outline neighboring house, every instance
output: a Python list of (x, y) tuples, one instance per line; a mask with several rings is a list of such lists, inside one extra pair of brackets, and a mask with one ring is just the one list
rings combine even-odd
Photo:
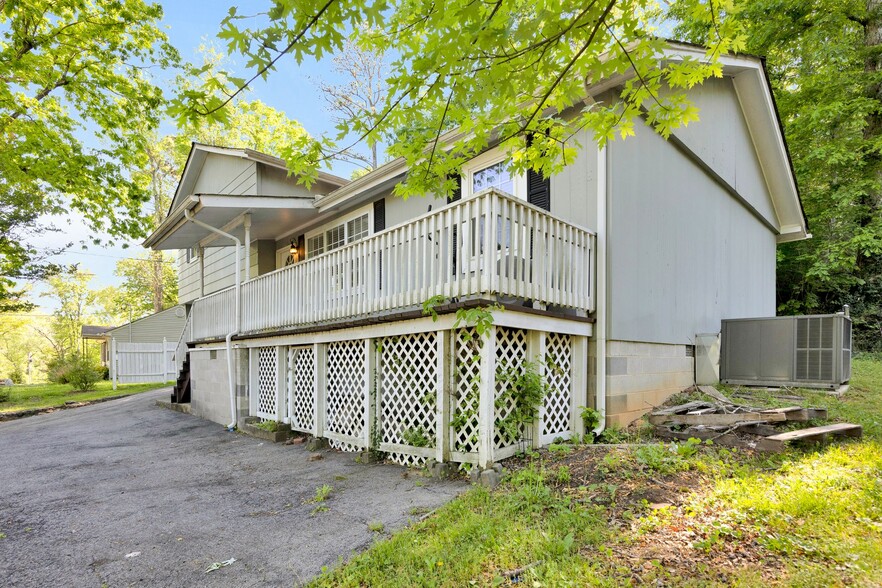
[[(625, 424), (694, 382), (694, 345), (698, 334), (719, 332), (721, 318), (774, 315), (776, 244), (807, 238), (807, 228), (768, 81), (760, 58), (723, 57), (724, 75), (690, 91), (702, 119), (665, 140), (646, 127), (636, 127), (636, 136), (599, 150), (587, 132), (580, 133), (581, 152), (561, 173), (547, 180), (532, 173), (511, 178), (503, 151), (491, 148), (462, 167), (461, 186), (453, 198), (396, 199), (390, 192), (408, 171), (399, 159), (351, 182), (323, 174), (309, 191), (286, 177), (283, 161), (248, 150), (194, 145), (166, 221), (144, 243), (155, 250), (179, 250), (180, 298), (193, 304), (189, 315), (191, 412), (230, 426), (246, 415), (289, 422), (293, 428), (327, 438), (344, 451), (378, 448), (406, 465), (430, 459), (486, 465), (524, 448), (583, 433), (582, 407), (596, 407), (609, 423)], [(525, 426), (512, 419), (511, 377), (530, 362), (549, 384), (537, 423)], [(455, 311), (500, 302), (486, 338), (456, 322)], [(601, 102), (624, 81), (620, 79), (588, 89)], [(696, 48), (671, 44), (668, 57), (702, 56)], [(423, 314), (423, 302), (440, 299), (437, 320)], [(235, 286), (236, 263), (243, 283)]]
[(104, 338), (108, 343), (112, 340), (122, 343), (160, 343), (164, 341), (175, 343), (180, 339), (187, 319), (187, 306), (182, 303), (161, 311), (132, 321), (118, 327), (108, 329), (104, 333)]
[(179, 304), (159, 312), (132, 321), (118, 327), (83, 327), (83, 339), (101, 339), (101, 362), (110, 369), (110, 378), (121, 383), (152, 382), (165, 382), (173, 379), (183, 363), (183, 358), (177, 360), (176, 355), (185, 355), (187, 337), (182, 336), (187, 322), (188, 306), (184, 304)]
[(109, 339), (106, 334), (115, 327), (109, 326), (83, 325), (81, 328), (81, 337), (83, 341), (83, 352), (85, 355), (86, 349), (86, 341), (99, 341), (100, 348), (99, 355), (100, 361), (102, 366), (107, 366), (109, 362)]

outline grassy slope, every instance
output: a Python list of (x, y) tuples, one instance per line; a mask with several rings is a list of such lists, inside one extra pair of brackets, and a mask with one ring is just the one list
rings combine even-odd
[[(794, 450), (770, 457), (709, 446), (677, 453), (673, 445), (584, 452), (596, 477), (581, 479), (559, 454), (538, 455), (494, 492), (475, 487), (422, 522), (377, 542), (371, 549), (316, 580), (314, 586), (487, 586), (512, 584), (505, 572), (529, 565), (517, 580), (529, 586), (626, 586), (658, 581), (663, 585), (822, 586), (880, 584), (882, 576), (882, 361), (855, 360), (852, 388), (842, 399), (806, 391), (807, 404), (827, 406), (832, 419), (861, 423), (865, 431), (864, 440), (810, 451)], [(617, 497), (626, 489), (652, 489), (661, 486), (676, 487), (681, 494), (671, 507), (651, 510), (646, 500), (628, 502)]]
[(71, 386), (66, 384), (40, 384), (27, 386), (21, 385), (0, 389), (0, 391), (10, 391), (10, 399), (6, 402), (0, 402), (0, 413), (4, 413), (30, 409), (41, 409), (62, 406), (67, 402), (86, 402), (113, 396), (129, 395), (158, 388), (167, 385), (162, 383), (130, 384), (118, 384), (117, 390), (112, 390), (112, 382), (102, 381), (97, 383), (95, 392), (74, 392)]

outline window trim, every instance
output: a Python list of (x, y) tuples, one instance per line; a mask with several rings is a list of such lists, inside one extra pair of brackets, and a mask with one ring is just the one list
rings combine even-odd
[[(462, 169), (462, 198), (468, 198), (474, 196), (473, 189), (474, 174), (495, 164), (510, 160), (509, 155), (502, 149), (498, 147), (491, 149), (463, 164)], [(527, 201), (527, 196), (528, 190), (526, 173), (521, 174), (512, 174), (511, 176), (514, 186), (514, 197), (520, 200)]]
[(185, 260), (186, 264), (191, 264), (199, 260), (199, 248), (195, 246), (193, 247), (189, 247), (184, 250), (185, 256)]

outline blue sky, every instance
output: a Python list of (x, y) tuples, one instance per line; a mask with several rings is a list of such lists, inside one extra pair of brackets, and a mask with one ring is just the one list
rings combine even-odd
[[(268, 81), (257, 80), (247, 99), (258, 99), (286, 113), (288, 117), (297, 120), (314, 136), (333, 130), (333, 124), (310, 78), (333, 81), (329, 59), (320, 63), (304, 62), (300, 67), (291, 59), (283, 59), (278, 70), (269, 76)], [(103, 248), (91, 245), (82, 250), (81, 242), (88, 242), (93, 233), (75, 217), (59, 217), (50, 219), (62, 232), (48, 233), (32, 241), (39, 247), (58, 247), (69, 242), (75, 242), (69, 251), (54, 257), (50, 261), (63, 264), (79, 263), (81, 268), (94, 274), (90, 287), (95, 289), (120, 283), (113, 273), (117, 260), (143, 251), (138, 240)], [(215, 39), (221, 21), (226, 15), (231, 5), (223, 1), (197, 0), (159, 0), (165, 11), (163, 26), (173, 44), (180, 52), (183, 59), (199, 62), (199, 45), (214, 43), (218, 50), (224, 51), (225, 47)], [(248, 0), (235, 2), (240, 14), (252, 14), (265, 11), (269, 0)], [(55, 307), (49, 299), (38, 297), (42, 289), (41, 284), (34, 284), (31, 299), (49, 313)], [(332, 171), (345, 177), (351, 172), (352, 166), (338, 164)], [(228, 66), (235, 70), (242, 60), (233, 55)], [(169, 124), (163, 126), (163, 132), (174, 132), (173, 126)]]

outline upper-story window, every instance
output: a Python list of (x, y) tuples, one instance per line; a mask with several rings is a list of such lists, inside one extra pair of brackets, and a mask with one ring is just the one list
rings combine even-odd
[(198, 260), (198, 248), (194, 247), (186, 248), (186, 262), (189, 263)]
[(521, 199), (526, 199), (527, 190), (526, 181), (526, 176), (522, 174), (512, 175), (508, 168), (510, 162), (505, 152), (497, 148), (489, 151), (475, 158), (464, 165), (462, 169), (463, 175), (463, 197), (471, 196), (489, 188), (495, 188), (500, 191)]
[(316, 232), (309, 234), (306, 239), (307, 249), (307, 257), (313, 257), (367, 237), (370, 231), (370, 212), (364, 212), (355, 216), (331, 226), (323, 228)]

